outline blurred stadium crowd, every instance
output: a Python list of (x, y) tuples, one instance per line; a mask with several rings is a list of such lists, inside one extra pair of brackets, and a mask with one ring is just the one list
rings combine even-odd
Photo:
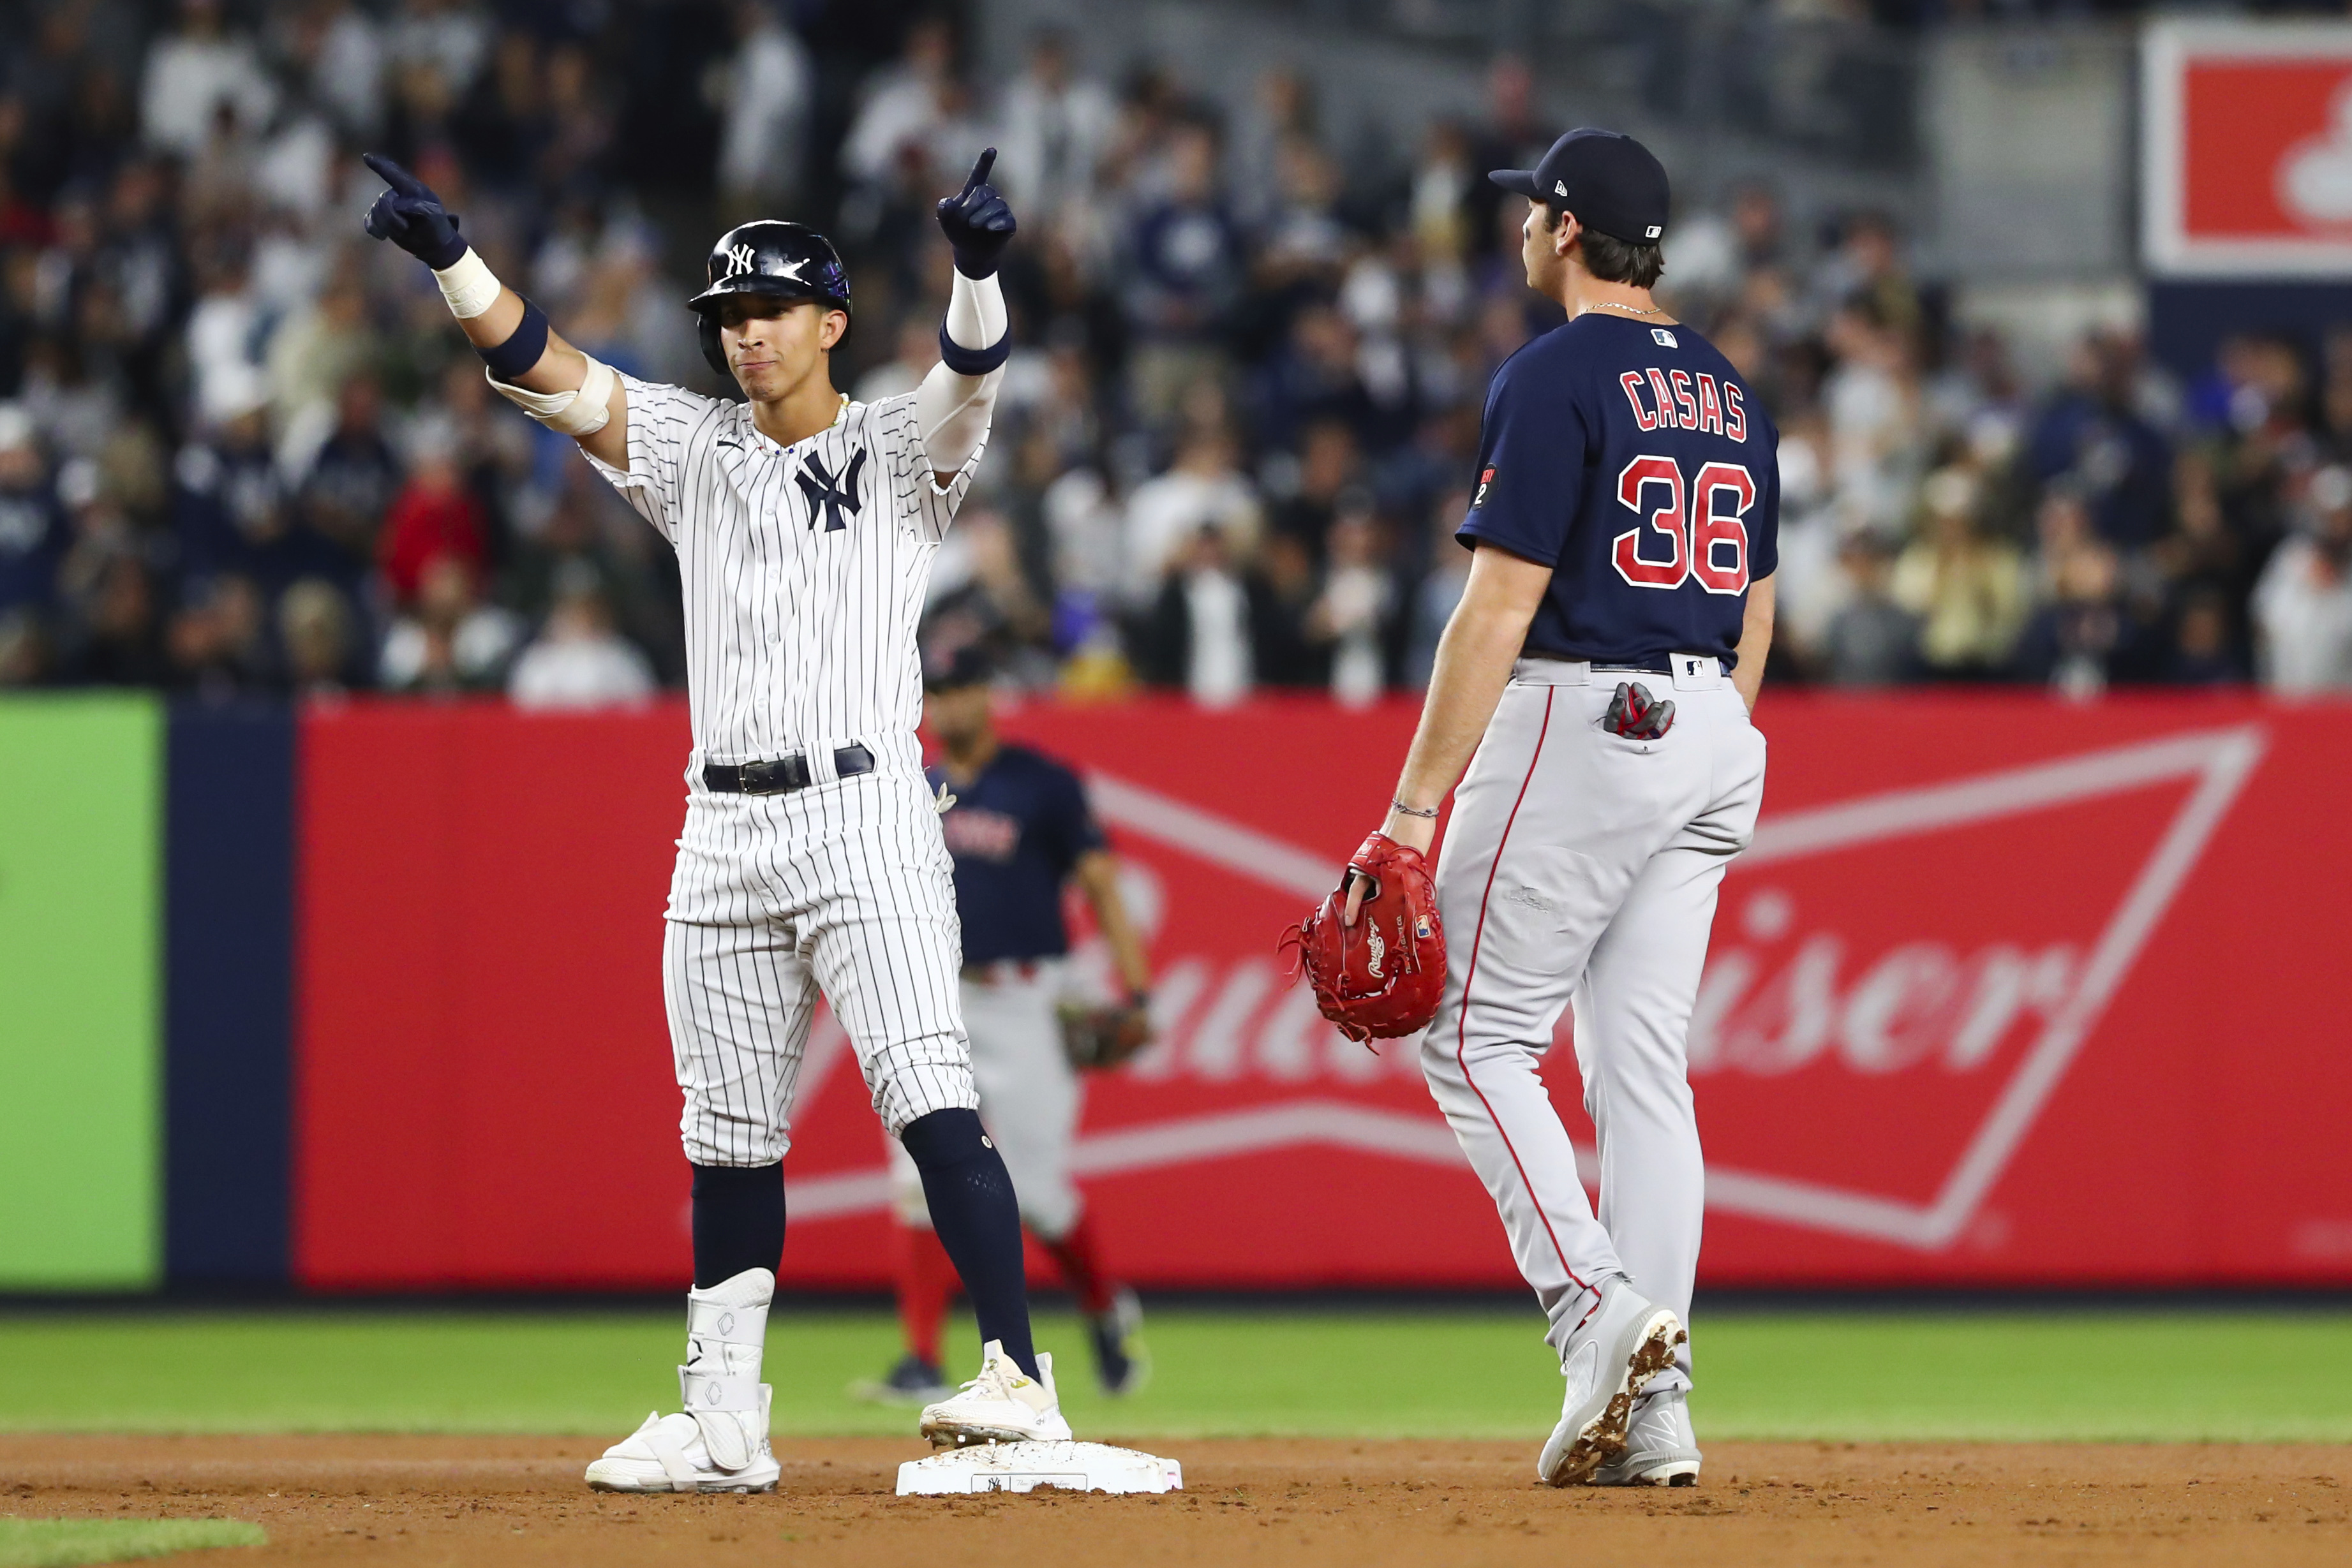
[[(1210, 102), (1146, 60), (1112, 82), (1078, 69), (1069, 40), (1044, 35), (1013, 80), (977, 80), (953, 18), (880, 4), (596, 0), (21, 0), (0, 19), (0, 685), (132, 685), (205, 693), (499, 690), (543, 706), (633, 701), (684, 678), (670, 557), (569, 450), (488, 392), (424, 269), (357, 229), (376, 185), (355, 154), (387, 150), (441, 191), (492, 267), (542, 304), (565, 333), (625, 371), (714, 391), (681, 303), (720, 224), (761, 213), (813, 218), (849, 257), (857, 311), (836, 375), (862, 399), (909, 389), (931, 362), (948, 265), (929, 210), (987, 144), (1024, 226), (1005, 275), (1018, 334), (987, 465), (933, 580), (931, 651), (985, 642), (1014, 682), (1097, 696), (1156, 684), (1223, 704), (1258, 687), (1323, 688), (1351, 703), (1421, 683), (1467, 569), (1455, 547), (1490, 371), (1558, 315), (1521, 286), (1517, 206), (1482, 179), (1548, 141), (1525, 67), (1497, 60), (1483, 120), (1396, 129), (1397, 156), (1342, 159), (1303, 78), (1273, 67), (1247, 101)], [(2040, 682), (2082, 695), (2124, 682), (2352, 687), (2352, 324), (2320, 345), (2238, 340), (2193, 383), (2168, 380), (2125, 334), (2085, 337), (2054, 384), (2026, 384), (1999, 336), (1954, 325), (1944, 287), (1911, 276), (1897, 225), (1869, 211), (1799, 223), (1763, 185), (1679, 204), (1664, 293), (1756, 383), (1784, 433), (1779, 677), (1855, 685), (1944, 679)]]

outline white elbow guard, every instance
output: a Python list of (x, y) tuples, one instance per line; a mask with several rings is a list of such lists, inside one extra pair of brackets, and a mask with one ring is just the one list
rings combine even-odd
[(486, 381), (501, 395), (523, 409), (530, 417), (557, 433), (574, 437), (592, 436), (609, 423), (609, 402), (616, 381), (614, 370), (593, 356), (583, 355), (588, 367), (583, 384), (577, 391), (540, 393), (499, 380), (486, 370)]

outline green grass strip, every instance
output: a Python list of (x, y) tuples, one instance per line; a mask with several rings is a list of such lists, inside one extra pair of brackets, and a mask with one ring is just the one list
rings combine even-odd
[(79, 1565), (116, 1563), (205, 1549), (267, 1544), (267, 1535), (258, 1526), (241, 1521), (203, 1520), (30, 1520), (0, 1516), (0, 1568), (76, 1568)]
[[(1702, 1439), (2352, 1441), (2352, 1312), (2008, 1312), (1725, 1313), (1701, 1319), (1695, 1409)], [(675, 1409), (682, 1312), (292, 1312), (0, 1317), (0, 1430), (193, 1432), (369, 1431), (572, 1434), (619, 1439), (652, 1409)], [(1066, 1411), (1082, 1435), (1104, 1437), (1295, 1435), (1364, 1437), (1500, 1437), (1538, 1442), (1556, 1418), (1560, 1384), (1532, 1311), (1310, 1312), (1167, 1310), (1146, 1325), (1156, 1373), (1144, 1392), (1115, 1404), (1095, 1394), (1084, 1338), (1069, 1315), (1041, 1316), (1039, 1345), (1055, 1354)], [(780, 1436), (912, 1435), (913, 1412), (851, 1399), (848, 1385), (878, 1376), (898, 1354), (896, 1322), (885, 1312), (781, 1313), (772, 1320), (766, 1368)], [(973, 1356), (968, 1322), (950, 1327), (950, 1374)]]

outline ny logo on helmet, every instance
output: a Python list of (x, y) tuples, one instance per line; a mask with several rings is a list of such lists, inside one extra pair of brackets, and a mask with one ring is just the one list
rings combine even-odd
[(730, 247), (727, 256), (727, 277), (730, 278), (753, 272), (755, 268), (754, 251), (749, 244), (738, 244)]

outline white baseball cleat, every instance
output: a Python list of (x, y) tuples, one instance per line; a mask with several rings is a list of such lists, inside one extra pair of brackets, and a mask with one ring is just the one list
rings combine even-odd
[(1579, 1484), (1625, 1451), (1633, 1406), (1649, 1382), (1674, 1364), (1675, 1348), (1688, 1340), (1677, 1315), (1637, 1294), (1627, 1277), (1619, 1274), (1601, 1283), (1600, 1301), (1585, 1322), (1570, 1336), (1563, 1365), (1567, 1385), (1562, 1417), (1540, 1452), (1538, 1479), (1556, 1487)]
[[(762, 1404), (757, 1418), (757, 1438), (749, 1442), (744, 1463), (731, 1467), (719, 1463), (709, 1441), (714, 1423), (738, 1421), (735, 1414), (662, 1416), (652, 1412), (633, 1436), (608, 1448), (585, 1472), (592, 1490), (616, 1492), (767, 1492), (777, 1487), (781, 1468), (772, 1456), (766, 1434), (768, 1389), (761, 1385)], [(742, 1421), (745, 1429), (754, 1423)]]
[(781, 1473), (768, 1442), (772, 1388), (760, 1380), (766, 1320), (775, 1279), (770, 1270), (754, 1268), (709, 1289), (688, 1292), (688, 1361), (679, 1370), (683, 1413), (664, 1416), (653, 1412), (637, 1430), (589, 1466), (584, 1476), (593, 1490), (620, 1492), (761, 1492), (774, 1490)]
[(1701, 1469), (1701, 1458), (1687, 1409), (1686, 1390), (1678, 1387), (1653, 1392), (1636, 1401), (1629, 1426), (1624, 1453), (1593, 1471), (1589, 1484), (1606, 1486), (1696, 1486)]
[(949, 1448), (983, 1442), (1069, 1441), (1073, 1431), (1059, 1411), (1050, 1354), (1037, 1354), (1040, 1378), (1031, 1379), (1003, 1353), (1000, 1342), (989, 1341), (983, 1348), (983, 1364), (978, 1376), (948, 1398), (923, 1408), (919, 1430), (937, 1447)]

